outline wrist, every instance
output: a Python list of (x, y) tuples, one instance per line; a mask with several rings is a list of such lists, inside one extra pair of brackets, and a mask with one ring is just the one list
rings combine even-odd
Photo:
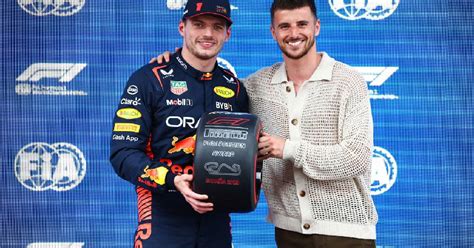
[(169, 190), (175, 190), (177, 188), (176, 185), (179, 181), (180, 178), (175, 174), (170, 171), (171, 172), (167, 173), (165, 180), (166, 180), (166, 185), (168, 186)]

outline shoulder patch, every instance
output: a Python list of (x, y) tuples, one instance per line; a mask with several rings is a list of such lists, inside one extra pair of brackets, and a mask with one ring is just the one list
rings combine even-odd
[[(158, 81), (162, 89), (164, 88), (163, 86), (162, 77), (165, 78), (167, 74), (169, 78), (170, 73), (171, 75), (173, 69), (167, 71), (166, 68), (169, 66), (167, 65), (157, 65), (152, 68), (152, 71), (155, 77)], [(164, 72), (166, 73), (163, 73)]]

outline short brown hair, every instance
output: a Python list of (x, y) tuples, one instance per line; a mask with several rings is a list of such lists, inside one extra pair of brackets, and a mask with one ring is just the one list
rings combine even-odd
[(274, 0), (271, 7), (271, 20), (273, 24), (274, 15), (277, 10), (291, 10), (304, 7), (310, 7), (311, 11), (314, 15), (317, 20), (318, 18), (317, 13), (317, 9), (314, 0)]

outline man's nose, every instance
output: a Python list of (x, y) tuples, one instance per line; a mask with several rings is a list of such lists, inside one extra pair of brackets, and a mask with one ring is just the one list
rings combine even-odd
[(299, 31), (297, 27), (290, 27), (289, 33), (291, 38), (297, 38), (299, 34)]
[(208, 27), (204, 29), (203, 35), (207, 37), (213, 37), (213, 31), (212, 27)]

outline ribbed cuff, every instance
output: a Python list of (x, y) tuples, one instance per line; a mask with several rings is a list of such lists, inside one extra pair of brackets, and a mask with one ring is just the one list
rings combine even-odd
[(176, 188), (174, 183), (174, 179), (176, 176), (176, 174), (175, 174), (170, 171), (169, 171), (166, 176), (165, 181), (166, 187), (168, 190), (169, 191), (176, 191)]

